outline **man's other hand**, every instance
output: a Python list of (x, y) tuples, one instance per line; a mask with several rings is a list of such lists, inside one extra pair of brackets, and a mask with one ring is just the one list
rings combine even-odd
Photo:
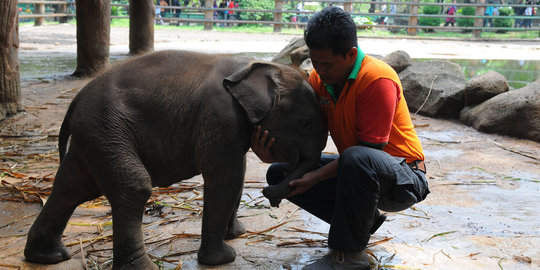
[(263, 133), (261, 125), (256, 126), (251, 138), (251, 148), (254, 153), (258, 156), (260, 160), (266, 163), (272, 163), (277, 161), (270, 151), (272, 147), (275, 142), (275, 138), (268, 139), (269, 133), (266, 129)]

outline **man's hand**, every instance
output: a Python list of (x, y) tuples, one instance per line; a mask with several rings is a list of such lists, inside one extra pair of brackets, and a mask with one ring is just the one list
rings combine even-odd
[(286, 198), (292, 197), (303, 193), (310, 189), (311, 187), (320, 181), (315, 176), (314, 178), (315, 174), (314, 172), (309, 172), (305, 174), (299, 179), (293, 180), (289, 182), (289, 186), (295, 189), (292, 192), (286, 196)]
[(289, 186), (295, 189), (285, 198), (287, 198), (301, 194), (305, 192), (318, 183), (335, 177), (337, 175), (337, 171), (338, 159), (335, 159), (329, 163), (313, 171), (308, 172), (301, 177), (300, 179), (296, 179), (289, 182)]
[(275, 142), (275, 138), (268, 139), (269, 132), (266, 129), (263, 133), (261, 125), (256, 126), (251, 138), (251, 149), (263, 162), (268, 163), (272, 163), (278, 161), (273, 156), (271, 152), (272, 147)]

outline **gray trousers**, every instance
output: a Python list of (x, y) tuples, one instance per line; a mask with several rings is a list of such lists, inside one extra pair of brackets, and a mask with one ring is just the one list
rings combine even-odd
[[(337, 177), (320, 182), (304, 193), (290, 198), (290, 201), (319, 218), (330, 224), (328, 243), (330, 248), (347, 252), (364, 250), (368, 243), (374, 222), (380, 214), (377, 209), (390, 212), (402, 211), (423, 200), (429, 192), (428, 186), (424, 172), (410, 167), (403, 158), (393, 157), (384, 151), (362, 146), (354, 146), (345, 150), (341, 156), (322, 154), (320, 162), (321, 167), (339, 157)], [(284, 179), (289, 164), (283, 163), (276, 163), (271, 165), (267, 172), (267, 181), (270, 185), (278, 183)]]

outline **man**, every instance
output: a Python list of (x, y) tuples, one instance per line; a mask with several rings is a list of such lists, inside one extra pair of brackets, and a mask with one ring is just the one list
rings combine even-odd
[(488, 27), (489, 24), (489, 27), (493, 27), (493, 23), (492, 18), (489, 18), (489, 16), (494, 16), (493, 15), (494, 7), (492, 4), (493, 4), (493, 0), (488, 0), (488, 4), (490, 4), (489, 6), (486, 6), (484, 14), (484, 16), (488, 16), (488, 17), (483, 19), (485, 20), (483, 22), (483, 27)]
[[(516, 16), (523, 16), (525, 8), (520, 6), (514, 6), (511, 8), (513, 8), (515, 15)], [(522, 25), (522, 20), (516, 17), (514, 26), (516, 28), (520, 28)], [(519, 0), (517, 4), (518, 5), (522, 5), (523, 3), (523, 1), (521, 0)]]
[[(289, 182), (294, 189), (287, 199), (330, 224), (328, 243), (331, 252), (317, 261), (304, 267), (304, 269), (369, 269), (369, 263), (365, 250), (370, 237), (387, 218), (379, 212), (377, 208), (387, 211), (401, 211), (424, 199), (429, 192), (425, 176), (424, 155), (419, 139), (415, 132), (405, 100), (399, 78), (393, 69), (383, 62), (363, 53), (357, 45), (356, 26), (350, 15), (337, 7), (328, 7), (313, 16), (308, 23), (304, 36), (314, 68), (308, 80), (315, 91), (330, 134), (337, 147), (339, 155), (322, 155), (319, 169), (306, 173), (302, 178)], [(252, 149), (264, 162), (275, 162), (270, 150), (276, 138), (268, 138), (268, 131), (262, 132), (260, 125), (255, 131), (252, 138)], [(288, 164), (275, 163), (267, 171), (267, 182), (272, 185), (283, 180)]]

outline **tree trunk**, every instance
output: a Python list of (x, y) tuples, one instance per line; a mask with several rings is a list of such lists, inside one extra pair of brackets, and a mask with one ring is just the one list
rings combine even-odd
[(154, 4), (152, 0), (130, 0), (129, 12), (130, 22), (129, 43), (130, 55), (137, 55), (146, 53), (154, 50), (154, 25), (153, 21), (155, 15)]
[(80, 77), (95, 75), (103, 69), (108, 66), (109, 62), (110, 28), (110, 0), (76, 0), (77, 35), (77, 67), (73, 75)]
[(4, 0), (0, 2), (0, 120), (11, 114), (24, 110), (21, 101), (20, 66), (18, 55), (19, 40), (18, 25), (17, 0)]

